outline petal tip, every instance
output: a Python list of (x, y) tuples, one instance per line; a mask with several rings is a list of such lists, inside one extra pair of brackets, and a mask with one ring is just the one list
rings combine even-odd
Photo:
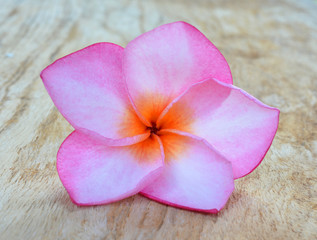
[(223, 207), (218, 208), (206, 209), (193, 208), (180, 205), (176, 204), (166, 201), (163, 200), (155, 197), (143, 192), (139, 192), (139, 194), (145, 197), (155, 201), (161, 204), (163, 204), (167, 206), (168, 208), (169, 206), (174, 207), (182, 210), (191, 211), (192, 211), (205, 214), (216, 214), (220, 212), (224, 207), (227, 204), (225, 203)]
[(99, 42), (87, 46), (76, 51), (66, 55), (62, 57), (57, 59), (53, 62), (47, 66), (41, 71), (40, 76), (43, 80), (43, 76), (46, 71), (52, 66), (56, 64), (58, 62), (64, 59), (77, 54), (85, 50), (103, 45), (105, 46), (107, 45), (111, 45), (113, 47), (117, 47), (121, 49), (123, 49), (123, 47), (119, 45), (113, 43), (107, 42)]

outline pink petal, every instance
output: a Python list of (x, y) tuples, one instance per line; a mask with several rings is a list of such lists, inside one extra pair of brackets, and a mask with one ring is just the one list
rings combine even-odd
[(214, 213), (218, 212), (226, 203), (234, 188), (234, 183), (233, 179), (231, 163), (218, 153), (205, 141), (196, 137), (191, 136), (188, 134), (175, 131), (177, 134), (171, 132), (160, 135), (164, 147), (165, 157), (165, 166), (163, 172), (158, 179), (144, 189), (141, 193), (147, 197), (166, 204), (173, 206), (191, 210)]
[(164, 156), (163, 149), (157, 137), (153, 136), (144, 141), (134, 145), (119, 147), (110, 147), (104, 144), (102, 136), (96, 136), (76, 130), (68, 136), (61, 146), (57, 156), (57, 168), (61, 181), (68, 192), (73, 202), (79, 205), (91, 205), (104, 204), (119, 200), (128, 197), (137, 193), (158, 177), (162, 170), (163, 166)]
[(115, 139), (129, 137), (144, 133), (145, 127), (138, 118), (130, 103), (127, 92), (125, 82), (122, 76), (122, 64), (123, 48), (117, 45), (106, 43), (97, 43), (71, 54), (56, 61), (43, 70), (41, 74), (44, 84), (53, 101), (58, 109), (62, 114), (72, 125), (76, 129), (82, 128), (97, 132), (105, 137)]
[(214, 79), (210, 79), (194, 85), (184, 94), (170, 104), (160, 118), (158, 125), (163, 128), (167, 128), (176, 129), (189, 132), (205, 139), (211, 144), (223, 155), (232, 162), (234, 177), (239, 178), (251, 172), (257, 167), (264, 157), (270, 146), (277, 130), (279, 119), (279, 110), (268, 106), (262, 103), (244, 91), (231, 85), (223, 83)]
[[(196, 82), (212, 77), (216, 78), (224, 82), (232, 84), (232, 79), (229, 67), (225, 59), (215, 46), (198, 30), (194, 27), (184, 22), (176, 22), (161, 26), (140, 36), (129, 43), (124, 51), (124, 69), (127, 80), (128, 89), (135, 104), (142, 114), (149, 121), (155, 121), (158, 115), (166, 106), (170, 102), (190, 85)], [(148, 106), (152, 106), (152, 112), (148, 110)], [(143, 106), (146, 101), (147, 105)]]

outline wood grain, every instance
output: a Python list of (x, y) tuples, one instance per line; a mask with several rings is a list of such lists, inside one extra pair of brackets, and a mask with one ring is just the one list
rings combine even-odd
[[(317, 239), (317, 78), (317, 1), (207, 1), (155, 0), (143, 1), (43, 1), (0, 1), (0, 160), (0, 239)], [(70, 200), (59, 179), (55, 168), (56, 154), (59, 146), (72, 129), (55, 108), (44, 88), (39, 76), (40, 71), (55, 59), (96, 42), (105, 41), (114, 42), (123, 46), (140, 34), (157, 26), (177, 20), (184, 20), (196, 26), (223, 52), (231, 67), (235, 84), (264, 102), (281, 110), (279, 130), (271, 148), (261, 165), (251, 174), (236, 182), (236, 188), (225, 209), (217, 215), (201, 214), (165, 206), (137, 195), (123, 201), (105, 206), (91, 207), (77, 207)]]

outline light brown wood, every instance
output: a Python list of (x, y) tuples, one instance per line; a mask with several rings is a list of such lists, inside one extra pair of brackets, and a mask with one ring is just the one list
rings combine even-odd
[[(151, 1), (10, 1), (0, 0), (0, 100), (0, 239), (296, 239), (317, 239), (317, 158), (317, 6), (316, 1), (202, 1)], [(44, 67), (56, 59), (93, 43), (103, 41), (113, 42), (124, 46), (135, 37), (162, 24), (182, 19), (196, 26), (219, 48), (227, 59), (232, 70), (235, 84), (269, 105), (277, 107), (281, 110), (279, 129), (272, 146), (261, 165), (253, 173), (242, 179), (236, 181), (236, 188), (225, 208), (217, 215), (201, 214), (165, 206), (137, 195), (110, 205), (94, 207), (78, 207), (71, 202), (59, 179), (55, 168), (56, 154), (59, 146), (72, 129), (55, 108), (42, 83), (39, 74)]]

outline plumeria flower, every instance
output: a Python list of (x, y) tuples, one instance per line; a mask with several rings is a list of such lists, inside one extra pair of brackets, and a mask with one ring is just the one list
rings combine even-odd
[(75, 205), (95, 205), (111, 203), (138, 193), (156, 201), (173, 206), (191, 210), (214, 213), (223, 208), (234, 189), (234, 179), (242, 177), (253, 171), (264, 157), (272, 142), (278, 126), (279, 110), (265, 105), (244, 91), (232, 85), (232, 79), (229, 67), (224, 57), (206, 37), (194, 27), (184, 22), (177, 22), (161, 26), (140, 36), (129, 43), (125, 49), (112, 43), (97, 43), (57, 60), (42, 71), (41, 77), (48, 92), (57, 108), (65, 118), (75, 129), (63, 142), (57, 154), (57, 169), (61, 180)]

